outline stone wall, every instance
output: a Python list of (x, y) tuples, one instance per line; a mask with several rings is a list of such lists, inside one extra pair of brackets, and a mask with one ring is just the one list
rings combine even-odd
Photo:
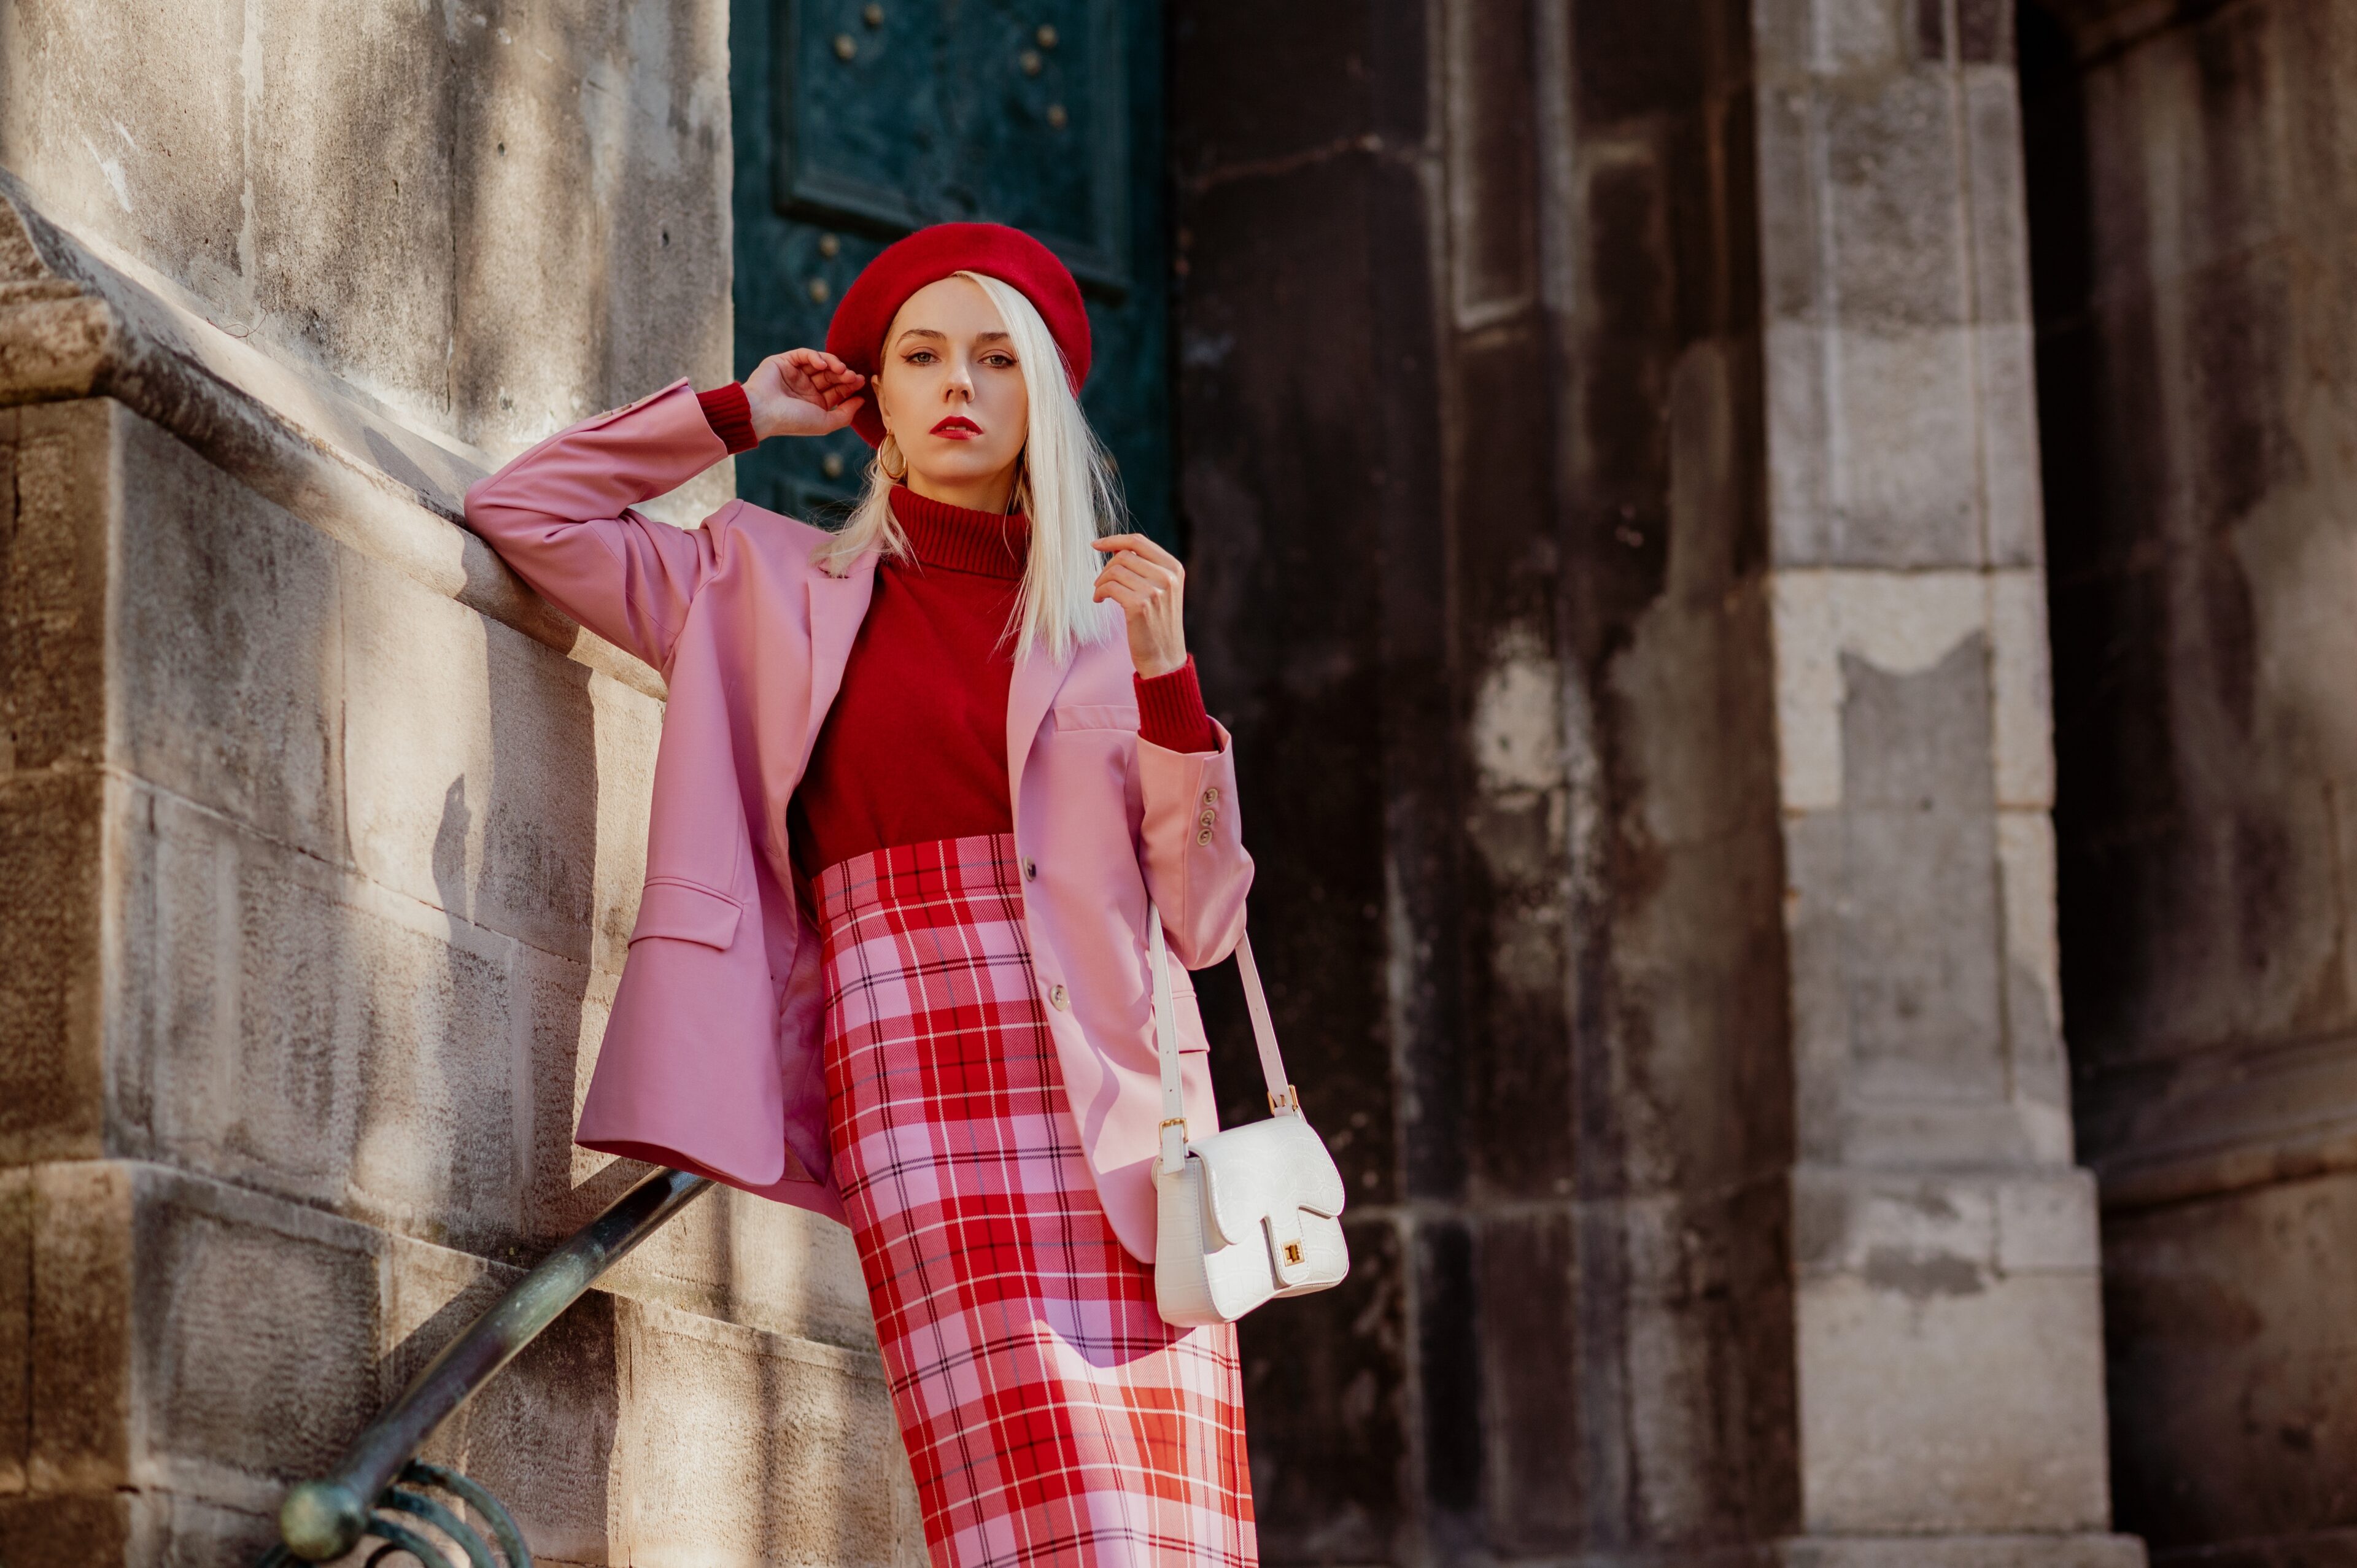
[(2060, 768), (2062, 949), (2083, 1149), (2103, 1177), (2115, 1477), (2123, 1523), (2147, 1535), (2159, 1560), (2238, 1565), (2343, 1561), (2357, 1546), (2357, 1433), (2343, 1415), (2357, 1392), (2348, 1346), (2357, 1292), (2346, 1258), (2357, 1167), (2357, 944), (2351, 928), (2351, 793), (2357, 764), (2349, 672), (2357, 660), (2357, 150), (2348, 94), (2357, 83), (2357, 15), (2328, 0), (2159, 8), (2082, 1), (2024, 14)]
[[(288, 1478), (320, 1471), (404, 1380), (536, 1256), (630, 1185), (639, 1168), (571, 1148), (569, 1132), (634, 916), (662, 687), (651, 673), (554, 617), (452, 521), (460, 489), (501, 450), (683, 373), (721, 380), (729, 345), (725, 6), (635, 4), (549, 7), (57, 5), (0, 5), (0, 1552), (12, 1568), (251, 1562)], [(802, 1213), (724, 1191), (699, 1199), (447, 1429), (433, 1449), (500, 1490), (548, 1563), (918, 1563), (923, 1552), (848, 1234)]]
[(2141, 1549), (2110, 1533), (2093, 1185), (2074, 1163), (2055, 972), (2048, 706), (2030, 333), (2008, 12), (1981, 0), (1330, 3), (1186, 7), (1176, 32), (1182, 470), (1208, 687), (1235, 729), (1263, 865), (1254, 906), (1311, 1113), (1340, 1135), (1358, 1270), (1343, 1293), (1273, 1308), (1244, 1330), (1265, 1541), (1274, 1561), (2135, 1564)]

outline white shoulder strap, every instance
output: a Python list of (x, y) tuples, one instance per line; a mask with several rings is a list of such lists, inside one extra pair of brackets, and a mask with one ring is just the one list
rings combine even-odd
[[(1184, 1166), (1186, 1134), (1185, 1111), (1180, 1086), (1175, 998), (1164, 929), (1157, 907), (1149, 903), (1149, 948), (1155, 988), (1154, 1007), (1157, 1028), (1161, 1091), (1160, 1160), (1164, 1170), (1175, 1174)], [(1298, 1098), (1287, 1079), (1258, 972), (1247, 935), (1240, 937), (1235, 953), (1273, 1112), (1299, 1114)]]

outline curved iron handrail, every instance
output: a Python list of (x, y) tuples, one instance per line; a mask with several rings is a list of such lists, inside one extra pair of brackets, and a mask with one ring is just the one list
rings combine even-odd
[(430, 1568), (446, 1568), (449, 1558), (401, 1520), (382, 1517), (380, 1508), (404, 1514), (450, 1538), (473, 1568), (494, 1568), (489, 1547), (457, 1515), (414, 1488), (429, 1487), (448, 1493), (475, 1509), (488, 1523), (509, 1568), (530, 1568), (532, 1559), (505, 1508), (481, 1485), (413, 1457), (445, 1421), (557, 1318), (614, 1264), (714, 1183), (708, 1178), (666, 1168), (642, 1180), (562, 1244), (438, 1354), (352, 1444), (330, 1476), (297, 1483), (280, 1508), (281, 1543), (264, 1556), (257, 1568), (339, 1558), (371, 1535), (384, 1542), (369, 1563), (404, 1552)]

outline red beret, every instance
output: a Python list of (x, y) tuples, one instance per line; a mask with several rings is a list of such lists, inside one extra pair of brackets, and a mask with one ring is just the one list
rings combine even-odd
[[(875, 376), (883, 339), (899, 308), (916, 291), (964, 270), (1000, 279), (1021, 292), (1039, 312), (1063, 355), (1076, 396), (1087, 378), (1091, 360), (1091, 329), (1079, 289), (1069, 269), (1043, 244), (1017, 229), (992, 223), (958, 222), (922, 228), (887, 247), (865, 268), (843, 295), (827, 331), (826, 349), (864, 376)], [(853, 426), (871, 446), (880, 445), (885, 434), (871, 392), (861, 405)]]

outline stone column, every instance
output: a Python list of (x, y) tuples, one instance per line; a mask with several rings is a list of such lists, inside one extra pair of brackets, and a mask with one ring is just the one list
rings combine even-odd
[(2031, 351), (2010, 6), (1993, 0), (1755, 0), (1767, 484), (1778, 796), (1783, 818), (1795, 1120), (1792, 1192), (1801, 1532), (1789, 1559), (1824, 1563), (2136, 1563), (2140, 1546), (2110, 1535), (2094, 1188), (2073, 1160), (2056, 966), (2050, 720)]

